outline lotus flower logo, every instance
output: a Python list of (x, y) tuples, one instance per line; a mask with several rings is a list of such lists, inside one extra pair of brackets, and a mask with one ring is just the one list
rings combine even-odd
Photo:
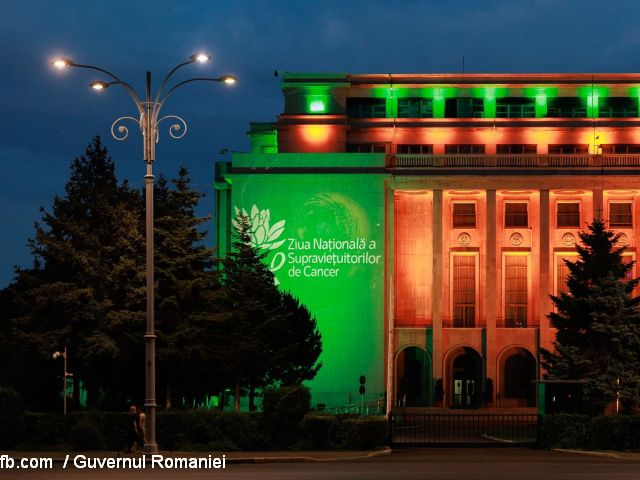
[[(274, 250), (281, 246), (286, 240), (278, 240), (284, 230), (285, 220), (281, 220), (270, 226), (270, 209), (265, 209), (261, 210), (254, 204), (251, 209), (250, 216), (244, 208), (241, 210), (235, 207), (236, 218), (241, 214), (249, 219), (251, 226), (250, 234), (251, 240), (251, 244), (255, 247), (261, 249)], [(239, 231), (239, 225), (236, 219), (232, 219), (232, 225)]]

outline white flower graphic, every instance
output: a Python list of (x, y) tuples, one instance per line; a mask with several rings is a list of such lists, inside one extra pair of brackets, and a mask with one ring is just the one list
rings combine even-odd
[[(257, 248), (271, 250), (278, 249), (285, 241), (284, 239), (277, 241), (284, 231), (285, 220), (278, 221), (272, 226), (270, 226), (270, 209), (265, 209), (261, 210), (254, 204), (249, 215), (244, 208), (241, 210), (235, 207), (236, 218), (240, 215), (246, 216), (249, 220), (251, 225), (250, 235), (252, 245)], [(239, 225), (236, 219), (232, 219), (232, 225), (239, 231)]]

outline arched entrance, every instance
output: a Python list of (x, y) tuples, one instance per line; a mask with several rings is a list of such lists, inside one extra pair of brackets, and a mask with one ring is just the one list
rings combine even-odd
[(405, 348), (398, 353), (396, 359), (396, 405), (403, 407), (410, 407), (427, 406), (430, 402), (430, 372), (428, 355), (426, 351), (419, 347), (410, 346)]
[(523, 348), (518, 347), (511, 350), (502, 356), (503, 360), (502, 371), (502, 383), (501, 387), (502, 399), (501, 405), (506, 406), (535, 406), (535, 389), (536, 371), (537, 367), (535, 358), (529, 351)]
[(452, 408), (472, 408), (481, 406), (483, 386), (483, 373), (481, 356), (472, 348), (468, 347), (463, 347), (457, 356), (455, 356), (451, 364), (450, 400)]

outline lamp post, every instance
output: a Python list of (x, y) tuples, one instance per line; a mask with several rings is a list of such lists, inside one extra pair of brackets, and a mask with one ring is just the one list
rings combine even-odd
[(53, 353), (52, 358), (56, 359), (62, 356), (64, 361), (63, 364), (64, 371), (63, 378), (63, 413), (66, 417), (67, 413), (67, 377), (71, 376), (73, 375), (67, 372), (67, 348), (66, 345), (63, 352), (57, 351)]
[(176, 115), (159, 116), (166, 101), (175, 90), (186, 84), (197, 81), (221, 82), (231, 86), (236, 83), (236, 77), (229, 75), (214, 77), (197, 77), (178, 82), (165, 92), (168, 83), (176, 71), (185, 66), (195, 63), (207, 63), (211, 58), (204, 54), (196, 54), (173, 68), (164, 78), (154, 97), (151, 87), (151, 71), (146, 71), (146, 91), (143, 101), (132, 86), (105, 69), (90, 65), (78, 64), (68, 59), (57, 59), (52, 63), (56, 68), (63, 69), (71, 67), (88, 69), (97, 71), (109, 77), (111, 81), (94, 81), (89, 84), (94, 90), (101, 91), (113, 85), (120, 85), (132, 99), (138, 112), (138, 118), (130, 116), (121, 116), (114, 121), (111, 127), (111, 135), (118, 141), (126, 140), (128, 133), (128, 129), (123, 122), (130, 121), (137, 123), (141, 131), (143, 143), (143, 159), (146, 164), (145, 186), (146, 272), (146, 332), (144, 336), (145, 342), (145, 411), (147, 426), (147, 435), (144, 446), (145, 453), (154, 453), (158, 451), (155, 435), (156, 431), (155, 362), (154, 299), (154, 270), (153, 201), (154, 177), (152, 171), (152, 165), (155, 160), (155, 145), (159, 138), (158, 126), (165, 120), (178, 121), (169, 126), (169, 135), (175, 139), (180, 139), (186, 134), (187, 124), (184, 119)]

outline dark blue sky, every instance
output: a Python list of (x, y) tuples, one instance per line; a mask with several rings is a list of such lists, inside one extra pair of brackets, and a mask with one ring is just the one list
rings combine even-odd
[(116, 162), (118, 176), (140, 187), (144, 173), (140, 138), (134, 129), (127, 142), (115, 142), (108, 131), (114, 118), (134, 113), (131, 100), (117, 87), (96, 95), (86, 85), (100, 76), (76, 68), (63, 73), (51, 69), (49, 62), (56, 54), (109, 69), (142, 91), (145, 70), (151, 70), (156, 80), (193, 52), (204, 51), (214, 56), (209, 66), (192, 65), (183, 74), (215, 76), (230, 72), (241, 79), (233, 90), (218, 84), (201, 83), (186, 86), (170, 99), (162, 113), (182, 115), (189, 123), (189, 133), (177, 142), (161, 134), (154, 171), (172, 177), (181, 163), (188, 167), (196, 187), (207, 194), (199, 213), (213, 215), (212, 194), (213, 165), (222, 149), (247, 151), (246, 133), (250, 121), (271, 121), (283, 109), (278, 79), (273, 77), (273, 70), (308, 72), (393, 73), (460, 72), (462, 55), (468, 72), (639, 72), (640, 58), (640, 1), (570, 1), (556, 0), (378, 1), (372, 0), (308, 1), (280, 0), (258, 1), (95, 1), (3, 0), (0, 21), (0, 105), (2, 116), (0, 138), (0, 288), (12, 280), (14, 265), (27, 266), (32, 262), (25, 242), (33, 233), (33, 223), (40, 218), (39, 207), (49, 208), (54, 194), (63, 195), (71, 160), (82, 152), (93, 135), (100, 134)]

